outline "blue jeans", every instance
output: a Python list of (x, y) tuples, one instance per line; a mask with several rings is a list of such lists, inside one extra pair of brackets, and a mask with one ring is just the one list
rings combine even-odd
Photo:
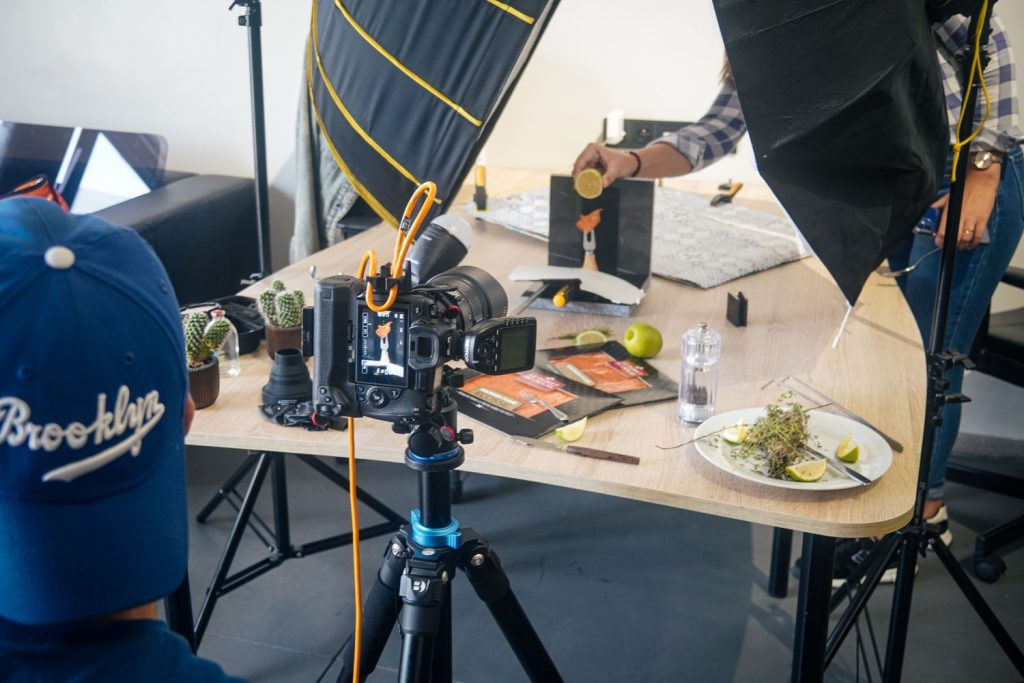
[[(1024, 231), (1024, 153), (1018, 148), (1005, 157), (995, 203), (987, 228), (992, 242), (988, 245), (980, 245), (972, 250), (957, 250), (952, 290), (945, 334), (945, 348), (967, 353), (972, 345), (996, 287), (1009, 264)], [(900, 285), (913, 313), (926, 346), (930, 332), (940, 257), (940, 253), (929, 257), (908, 275), (899, 278)], [(931, 461), (927, 498), (943, 498), (946, 464), (957, 437), (961, 415), (961, 404), (949, 404), (942, 409), (942, 424), (937, 431)], [(913, 234), (890, 255), (890, 269), (897, 270), (905, 267), (936, 247), (933, 237)], [(959, 392), (962, 387), (964, 370), (961, 365), (947, 372), (951, 392)], [(939, 196), (948, 192), (949, 168), (947, 164), (947, 180)], [(947, 227), (947, 233), (955, 240), (956, 231)]]

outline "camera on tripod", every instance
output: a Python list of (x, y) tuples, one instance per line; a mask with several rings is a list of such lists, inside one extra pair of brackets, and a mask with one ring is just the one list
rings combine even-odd
[[(415, 243), (409, 257), (413, 267), (396, 280), (387, 264), (377, 276), (366, 280), (341, 274), (319, 280), (315, 285), (314, 380), (313, 408), (318, 422), (335, 421), (340, 418), (366, 416), (395, 423), (418, 424), (445, 407), (447, 388), (461, 386), (462, 373), (444, 364), (450, 361), (462, 361), (470, 368), (486, 374), (503, 374), (532, 369), (536, 347), (536, 319), (505, 317), (508, 299), (501, 285), (489, 273), (472, 266), (457, 266), (432, 275), (430, 271), (459, 261), (469, 248), (445, 226), (446, 221), (436, 220)], [(414, 279), (430, 278), (416, 285)], [(390, 307), (383, 304), (394, 295)], [(397, 296), (389, 293), (397, 286)]]

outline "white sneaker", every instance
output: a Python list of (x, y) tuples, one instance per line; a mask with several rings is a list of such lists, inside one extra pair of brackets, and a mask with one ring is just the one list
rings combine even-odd
[(952, 533), (949, 529), (949, 519), (947, 506), (943, 503), (933, 516), (924, 520), (927, 525), (934, 527), (940, 532), (939, 536), (941, 540), (947, 547), (951, 547), (953, 537)]

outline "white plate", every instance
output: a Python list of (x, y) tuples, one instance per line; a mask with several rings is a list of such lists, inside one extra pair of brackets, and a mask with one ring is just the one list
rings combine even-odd
[[(750, 467), (743, 459), (734, 458), (729, 454), (733, 447), (725, 443), (723, 439), (701, 438), (734, 425), (739, 421), (752, 426), (756, 419), (764, 414), (764, 408), (750, 408), (732, 411), (710, 418), (697, 427), (694, 433), (695, 445), (699, 453), (713, 465), (740, 478), (780, 488), (807, 490), (835, 490), (861, 486), (861, 484), (829, 467), (821, 480), (807, 483), (769, 477), (755, 470), (757, 464), (752, 462)], [(859, 447), (859, 458), (857, 463), (848, 465), (872, 480), (878, 480), (890, 467), (893, 460), (893, 452), (885, 440), (874, 430), (846, 417), (819, 411), (813, 411), (808, 414), (808, 431), (818, 440), (814, 450), (827, 454), (833, 454), (842, 438), (849, 434)]]

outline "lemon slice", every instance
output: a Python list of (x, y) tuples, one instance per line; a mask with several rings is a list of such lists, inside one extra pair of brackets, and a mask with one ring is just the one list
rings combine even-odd
[(569, 442), (574, 442), (581, 438), (587, 426), (587, 418), (585, 417), (577, 421), (556, 429), (555, 434), (564, 441)]
[(608, 342), (608, 337), (601, 331), (593, 329), (589, 329), (577, 335), (574, 339), (574, 345), (578, 346), (603, 343)]
[(603, 189), (603, 178), (601, 172), (594, 168), (588, 168), (581, 171), (576, 177), (574, 181), (574, 187), (577, 193), (582, 197), (588, 199), (593, 199), (601, 195)]
[(792, 479), (799, 482), (814, 482), (819, 480), (824, 476), (827, 466), (826, 460), (814, 460), (793, 465), (785, 468), (785, 473)]
[(730, 444), (735, 445), (741, 444), (747, 437), (749, 429), (741, 420), (737, 422), (734, 427), (724, 430), (721, 435), (724, 441)]
[(836, 450), (836, 456), (842, 461), (850, 463), (856, 463), (859, 458), (859, 447), (853, 440), (851, 435), (846, 435), (840, 442)]

